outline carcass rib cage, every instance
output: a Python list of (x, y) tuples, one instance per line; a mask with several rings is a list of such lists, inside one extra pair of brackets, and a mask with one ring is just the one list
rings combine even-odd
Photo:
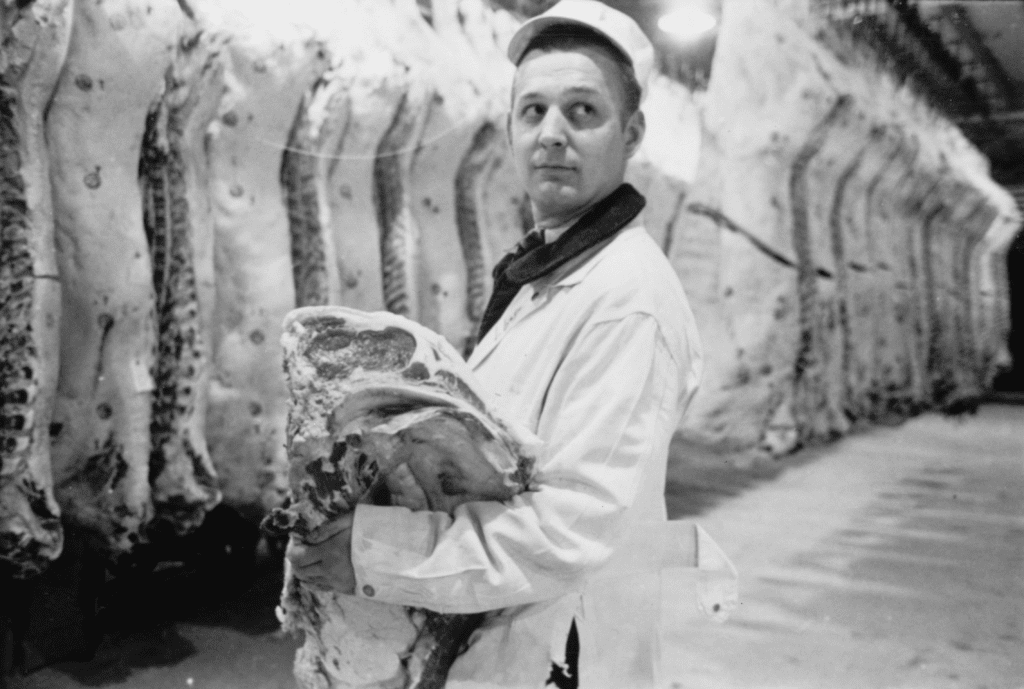
[(156, 518), (177, 533), (186, 533), (200, 526), (207, 510), (216, 504), (220, 497), (203, 430), (209, 360), (207, 338), (201, 323), (196, 276), (193, 222), (187, 192), (186, 162), (182, 151), (190, 118), (197, 117), (209, 124), (222, 87), (221, 66), (214, 60), (207, 41), (199, 34), (181, 40), (175, 64), (167, 69), (165, 94), (152, 105), (146, 120), (139, 171), (144, 207), (143, 217), (152, 263), (158, 337), (154, 382), (149, 473)]
[(70, 5), (67, 1), (39, 2), (34, 8), (6, 7), (0, 11), (0, 64), (0, 246), (0, 571), (20, 577), (37, 573), (61, 553), (62, 533), (54, 494), (50, 452), (50, 422), (57, 381), (56, 362), (59, 343), (60, 297), (55, 253), (48, 159), (43, 131), (43, 110), (55, 88), (70, 36)]

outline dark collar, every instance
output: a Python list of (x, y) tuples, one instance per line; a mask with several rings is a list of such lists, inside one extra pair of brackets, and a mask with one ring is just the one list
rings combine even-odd
[(512, 261), (504, 271), (504, 277), (511, 283), (521, 286), (545, 276), (593, 246), (612, 236), (632, 221), (643, 209), (646, 203), (644, 197), (631, 185), (624, 183), (583, 215), (554, 242), (539, 246)]
[(492, 293), (481, 320), (478, 337), (482, 338), (500, 318), (519, 290), (524, 285), (549, 275), (561, 267), (612, 237), (631, 222), (644, 208), (646, 199), (630, 185), (624, 183), (583, 215), (555, 241), (545, 245), (540, 238), (531, 235), (513, 253), (505, 256), (495, 267)]

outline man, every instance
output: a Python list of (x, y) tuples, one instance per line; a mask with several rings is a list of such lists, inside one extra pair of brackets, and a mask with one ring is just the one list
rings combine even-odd
[(363, 504), (315, 545), (291, 544), (289, 554), (295, 575), (306, 582), (386, 602), (449, 612), (493, 611), (449, 672), (448, 687), (540, 687), (545, 685), (624, 688), (657, 686), (660, 574), (629, 567), (654, 545), (649, 536), (665, 525), (664, 483), (669, 442), (699, 378), (700, 352), (693, 318), (675, 272), (639, 222), (644, 199), (623, 181), (627, 161), (643, 140), (645, 122), (638, 106), (653, 63), (653, 48), (632, 19), (594, 0), (566, 0), (523, 26), (512, 39), (508, 55), (517, 66), (507, 132), (516, 166), (531, 200), (536, 229), (495, 270), (495, 287), (470, 364), (505, 412), (545, 440), (536, 489), (506, 503), (484, 502), (462, 504), (453, 515)]

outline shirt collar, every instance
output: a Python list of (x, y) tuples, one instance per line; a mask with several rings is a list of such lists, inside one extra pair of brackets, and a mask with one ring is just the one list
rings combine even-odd
[(555, 227), (540, 230), (545, 243), (549, 244), (554, 242), (558, 239), (575, 223), (575, 219)]
[(540, 234), (546, 244), (552, 243), (562, 236), (570, 228), (586, 213), (588, 209), (584, 209), (571, 217), (561, 224), (551, 227), (542, 229), (535, 226), (532, 231)]

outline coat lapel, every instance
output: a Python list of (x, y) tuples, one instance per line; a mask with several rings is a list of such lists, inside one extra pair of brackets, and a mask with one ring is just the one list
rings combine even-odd
[(639, 219), (635, 219), (622, 231), (594, 245), (548, 275), (521, 288), (529, 293), (521, 303), (519, 293), (509, 305), (507, 310), (477, 345), (469, 359), (470, 366), (474, 369), (485, 361), (508, 331), (516, 326), (531, 314), (545, 305), (548, 300), (542, 293), (552, 289), (569, 288), (581, 282), (600, 260), (602, 250), (624, 233), (640, 226)]
[(502, 316), (487, 333), (474, 350), (469, 360), (470, 366), (474, 369), (485, 360), (493, 351), (509, 330), (515, 327), (524, 319), (534, 312), (541, 308), (546, 300), (538, 292), (534, 286), (529, 284), (522, 287)]

